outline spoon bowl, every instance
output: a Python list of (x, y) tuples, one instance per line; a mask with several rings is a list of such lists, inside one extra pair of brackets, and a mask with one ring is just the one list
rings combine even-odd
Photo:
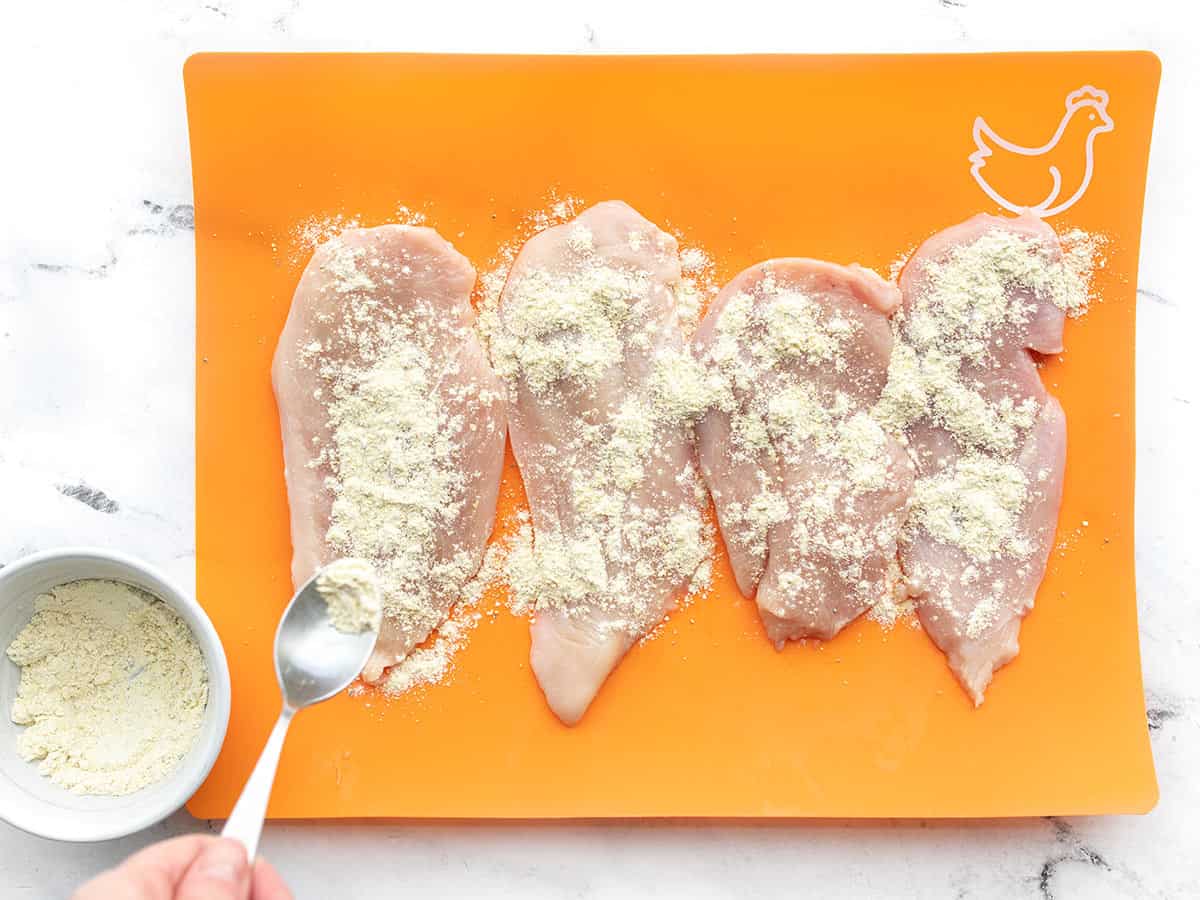
[(330, 619), (328, 605), (316, 587), (318, 573), (296, 594), (285, 611), (277, 629), (274, 646), (276, 672), (285, 705), (298, 709), (329, 699), (349, 686), (363, 669), (375, 645), (378, 631), (347, 633), (336, 629)]

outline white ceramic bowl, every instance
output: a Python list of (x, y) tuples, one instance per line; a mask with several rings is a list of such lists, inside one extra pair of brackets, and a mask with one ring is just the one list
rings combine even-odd
[[(123, 554), (92, 548), (65, 548), (31, 555), (0, 569), (0, 817), (18, 828), (44, 837), (65, 841), (96, 841), (125, 836), (156, 823), (181, 807), (203, 782), (218, 755), (227, 728), (230, 706), (230, 679), (225, 655), (214, 627), (200, 606), (155, 569)], [(190, 627), (202, 651), (208, 669), (209, 697), (201, 728), (195, 744), (169, 777), (130, 795), (118, 797), (76, 795), (52, 783), (16, 753), (16, 738), (22, 727), (12, 724), (10, 713), (21, 670), (3, 652), (32, 617), (35, 597), (62, 582), (94, 578), (125, 582), (155, 595), (177, 612)]]

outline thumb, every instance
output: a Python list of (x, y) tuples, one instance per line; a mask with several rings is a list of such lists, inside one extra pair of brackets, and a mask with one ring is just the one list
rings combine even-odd
[(244, 846), (234, 840), (220, 839), (210, 843), (189, 867), (175, 893), (174, 900), (247, 900), (250, 894), (251, 870)]

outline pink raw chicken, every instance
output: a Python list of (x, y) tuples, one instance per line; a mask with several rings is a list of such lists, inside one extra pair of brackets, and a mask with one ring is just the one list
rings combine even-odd
[(540, 232), (524, 245), (509, 275), (500, 303), (501, 337), (492, 347), (498, 370), (508, 383), (512, 443), (530, 502), (536, 548), (554, 553), (540, 558), (541, 594), (531, 629), (531, 666), (551, 709), (566, 725), (578, 722), (607, 677), (635, 641), (655, 627), (680, 598), (709, 551), (695, 539), (702, 530), (703, 493), (687, 423), (658, 419), (644, 406), (655, 367), (665, 355), (687, 358), (673, 294), (681, 278), (676, 241), (622, 202), (599, 203), (569, 223)]
[[(781, 259), (764, 262), (739, 273), (718, 295), (696, 334), (695, 350), (706, 370), (718, 373), (732, 395), (711, 409), (696, 427), (702, 471), (712, 495), (738, 587), (746, 597), (755, 597), (768, 637), (780, 650), (789, 639), (829, 638), (894, 589), (896, 547), (912, 483), (912, 468), (903, 447), (869, 416), (886, 382), (892, 339), (888, 317), (899, 302), (899, 291), (870, 270), (807, 259)], [(788, 333), (788, 322), (804, 325)]]
[[(1061, 497), (1066, 449), (1066, 419), (1059, 402), (1045, 391), (1032, 352), (1048, 354), (1062, 351), (1064, 313), (1049, 297), (1017, 284), (1008, 284), (1006, 302), (1023, 311), (1019, 322), (1009, 322), (991, 332), (984, 362), (964, 360), (959, 380), (979, 393), (989, 405), (1031, 409), (1029, 426), (1018, 429), (1011, 447), (981, 456), (977, 448), (969, 449), (942, 423), (923, 417), (907, 428), (919, 480), (944, 477), (969, 460), (988, 460), (1018, 469), (1027, 485), (1027, 495), (1016, 517), (1014, 531), (1020, 552), (1004, 549), (985, 560), (931, 534), (915, 517), (899, 557), (925, 630), (947, 657), (949, 666), (975, 704), (979, 705), (995, 671), (1017, 656), (1020, 620), (1032, 609), (1053, 542)], [(980, 215), (928, 238), (905, 267), (900, 280), (905, 316), (910, 316), (914, 302), (930, 285), (929, 267), (942, 264), (955, 249), (969, 246), (986, 236), (1007, 232), (1027, 242), (1028, 251), (1059, 261), (1062, 252), (1053, 229), (1032, 215), (1014, 219)], [(972, 516), (972, 491), (955, 484), (951, 489), (960, 494), (960, 515)], [(985, 493), (979, 503), (992, 503)], [(902, 334), (911, 320), (903, 320)]]
[[(383, 577), (385, 615), (377, 647), (363, 674), (368, 681), (378, 680), (387, 667), (405, 658), (440, 622), (459, 596), (459, 588), (479, 567), (486, 540), (492, 531), (504, 451), (505, 423), (502, 390), (477, 337), (469, 298), (476, 276), (471, 264), (432, 228), (386, 225), (374, 228), (348, 230), (317, 249), (301, 277), (274, 357), (273, 380), (281, 423), (293, 547), (292, 577), (298, 588), (320, 567), (347, 553), (332, 546), (329, 537), (334, 498), (328, 482), (338, 476), (322, 453), (334, 439), (329, 422), (330, 382), (320, 371), (352, 369), (369, 372), (379, 351), (371, 345), (381, 323), (408, 322), (414, 348), (428, 360), (429, 391), (439, 434), (449, 448), (447, 483), (454, 485), (446, 508), (426, 522), (428, 532), (415, 554), (419, 571), (406, 573), (407, 584), (423, 582), (421, 603), (430, 608), (424, 619), (400, 618), (388, 612), (411, 597), (389, 595), (389, 578)], [(403, 492), (423, 489), (399, 468), (388, 483), (369, 486), (377, 496), (388, 496), (393, 513), (404, 505)], [(395, 562), (385, 548), (370, 556), (378, 572), (387, 573)], [(405, 409), (384, 409), (383, 418), (404, 420)], [(453, 569), (452, 575), (437, 581), (431, 575), (438, 569)], [(405, 442), (406, 434), (393, 434), (391, 441)], [(376, 550), (387, 544), (374, 540)]]

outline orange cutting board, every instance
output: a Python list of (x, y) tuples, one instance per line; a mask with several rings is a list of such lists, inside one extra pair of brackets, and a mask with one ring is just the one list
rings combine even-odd
[[(224, 640), (233, 680), (233, 711), (223, 753), (189, 808), (200, 817), (226, 816), (279, 710), (271, 653), (274, 624), (290, 595), (287, 502), (269, 363), (305, 259), (289, 251), (299, 222), (342, 214), (372, 225), (393, 220), (398, 203), (417, 208), (480, 269), (552, 191), (593, 202), (616, 197), (712, 253), (721, 281), (767, 257), (804, 255), (882, 269), (934, 232), (980, 211), (1000, 211), (971, 176), (972, 124), (980, 114), (1006, 140), (1036, 148), (1053, 136), (1069, 93), (1087, 84), (1106, 91), (1114, 129), (1094, 139), (1094, 175), (1081, 201), (1050, 221), (1107, 235), (1106, 262), (1095, 283), (1103, 299), (1067, 328), (1065, 354), (1046, 365), (1043, 378), (1067, 408), (1070, 442), (1059, 541), (1036, 606), (1022, 628), (1020, 657), (997, 675), (982, 708), (974, 710), (921, 630), (860, 620), (828, 644), (792, 645), (779, 654), (765, 640), (753, 603), (739, 596), (721, 549), (711, 596), (672, 618), (658, 638), (632, 650), (577, 728), (566, 729), (548, 712), (528, 667), (528, 626), (505, 611), (475, 629), (450, 682), (396, 700), (343, 696), (298, 716), (288, 739), (270, 808), (274, 817), (977, 816), (1146, 812), (1158, 797), (1143, 706), (1134, 584), (1134, 342), (1136, 273), (1143, 190), (1160, 63), (1145, 52), (993, 55), (613, 57), (394, 55), (198, 55), (185, 68), (196, 204), (197, 332), (197, 592)], [(1049, 188), (1047, 169), (1031, 156), (1027, 169), (992, 159), (1016, 194)], [(1064, 184), (1084, 176), (1085, 146), (1055, 150)], [(501, 509), (502, 529), (524, 497), (510, 456)]]

